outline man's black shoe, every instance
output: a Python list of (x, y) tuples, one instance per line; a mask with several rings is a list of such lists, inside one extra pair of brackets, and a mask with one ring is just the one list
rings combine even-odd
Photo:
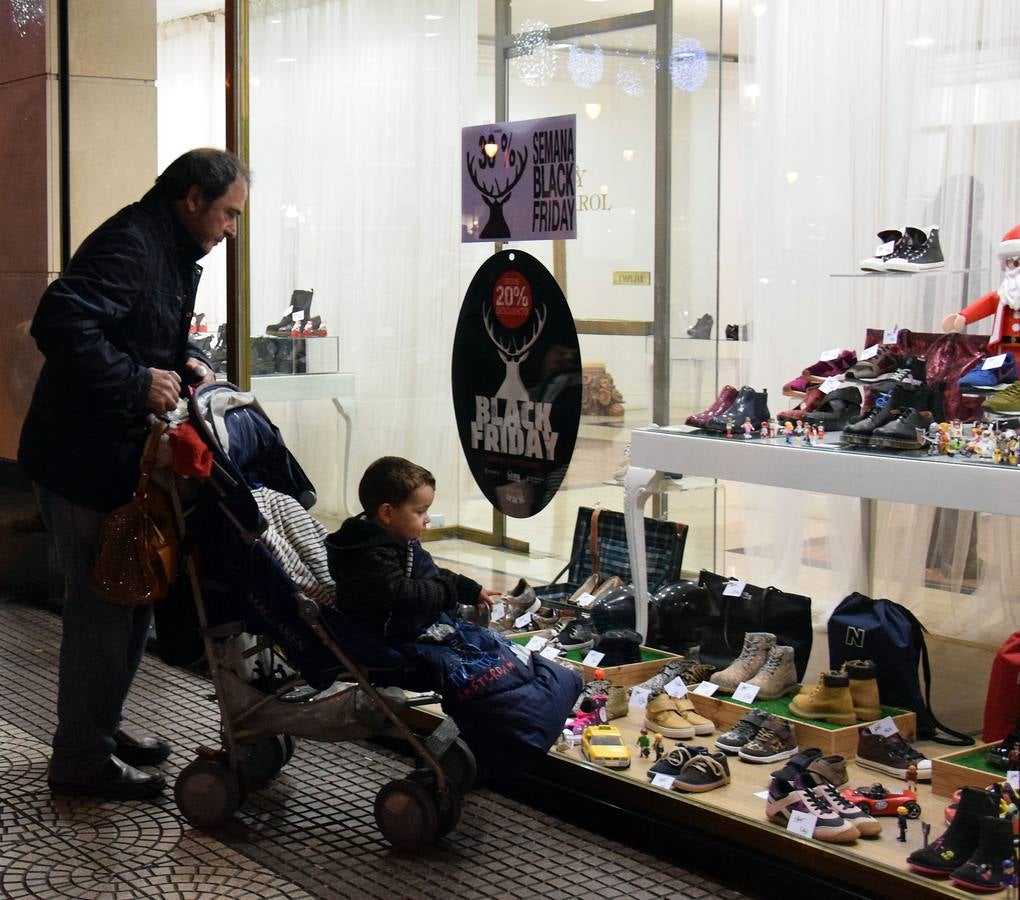
[(170, 756), (171, 748), (167, 741), (148, 735), (132, 735), (119, 728), (114, 734), (114, 738), (116, 745), (115, 756), (130, 766), (147, 766), (156, 765)]
[(84, 796), (118, 800), (146, 799), (158, 796), (164, 790), (166, 782), (162, 774), (142, 772), (123, 762), (116, 757), (111, 757), (99, 772), (87, 778), (74, 782), (61, 782), (50, 780), (49, 787), (53, 794), (68, 796)]
[(872, 433), (870, 443), (871, 448), (898, 450), (918, 450), (925, 446), (923, 435), (927, 433), (928, 427), (933, 421), (932, 413), (908, 408), (902, 412), (899, 418), (875, 429)]

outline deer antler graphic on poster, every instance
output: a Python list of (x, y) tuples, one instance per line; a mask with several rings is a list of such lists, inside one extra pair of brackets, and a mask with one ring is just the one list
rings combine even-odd
[[(512, 133), (506, 132), (500, 136), (498, 146), (494, 134), (480, 134), (478, 140), (479, 152), (477, 156), (469, 151), (465, 156), (468, 175), (489, 211), (489, 218), (479, 235), (481, 239), (503, 239), (512, 237), (503, 213), (503, 206), (510, 199), (513, 190), (520, 181), (527, 167), (528, 149), (519, 150), (513, 146)], [(492, 178), (484, 178), (487, 173)]]
[(527, 359), (530, 350), (541, 334), (546, 321), (546, 312), (544, 307), (540, 310), (535, 308), (536, 321), (531, 334), (520, 339), (513, 337), (505, 341), (497, 337), (494, 331), (493, 317), (491, 304), (487, 302), (483, 308), (483, 323), (490, 338), (496, 347), (501, 360), (505, 363), (506, 373), (503, 382), (494, 397), (511, 401), (528, 401), (529, 395), (520, 375), (520, 364)]

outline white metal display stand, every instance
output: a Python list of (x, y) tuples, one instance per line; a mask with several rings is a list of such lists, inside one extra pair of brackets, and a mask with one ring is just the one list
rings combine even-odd
[(624, 479), (624, 510), (631, 568), (637, 600), (637, 631), (646, 636), (648, 599), (642, 505), (655, 492), (662, 472), (667, 471), (798, 490), (858, 497), (865, 501), (881, 500), (1008, 515), (1017, 515), (1016, 491), (1020, 486), (1020, 470), (1014, 467), (933, 457), (838, 448), (838, 435), (831, 435), (823, 446), (787, 445), (782, 438), (768, 440), (721, 437), (700, 433), (652, 427), (632, 431), (629, 468)]

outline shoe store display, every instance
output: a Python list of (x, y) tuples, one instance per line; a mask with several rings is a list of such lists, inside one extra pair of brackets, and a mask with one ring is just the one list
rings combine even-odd
[(901, 355), (898, 347), (881, 345), (875, 355), (859, 361), (848, 369), (844, 376), (847, 382), (860, 382), (866, 384), (879, 381), (897, 370), (900, 366)]
[(678, 739), (690, 739), (696, 735), (696, 727), (676, 707), (674, 699), (663, 691), (650, 698), (645, 709), (644, 727), (668, 737)]
[(737, 754), (740, 749), (754, 738), (758, 731), (771, 715), (767, 711), (760, 709), (751, 709), (729, 730), (717, 737), (715, 743), (716, 748), (726, 753)]
[(865, 271), (880, 272), (886, 272), (886, 262), (893, 258), (897, 251), (897, 244), (905, 237), (900, 229), (886, 229), (877, 233), (880, 243), (872, 256), (860, 261), (860, 268)]
[(802, 375), (809, 383), (820, 384), (830, 378), (834, 378), (844, 374), (857, 363), (857, 355), (855, 350), (843, 348), (835, 358), (826, 360), (820, 360), (803, 370)]
[(1003, 390), (1018, 380), (1015, 359), (1012, 353), (1001, 354), (1002, 360), (996, 365), (986, 369), (987, 360), (983, 360), (975, 367), (966, 373), (958, 382), (958, 386), (962, 393), (979, 394)]
[(882, 376), (868, 385), (871, 389), (879, 391), (890, 391), (899, 386), (908, 392), (918, 391), (926, 387), (926, 362), (924, 358), (913, 356), (903, 356), (898, 358), (897, 368), (892, 372)]
[(870, 412), (855, 422), (851, 422), (844, 426), (840, 439), (841, 446), (854, 447), (870, 447), (872, 433), (877, 429), (899, 418), (901, 413), (900, 404), (905, 396), (905, 392), (895, 389), (890, 392), (879, 394)]
[(533, 620), (539, 629), (551, 629), (557, 624), (560, 618), (560, 611), (544, 606), (532, 613)]
[(730, 385), (725, 385), (721, 390), (717, 398), (705, 412), (689, 415), (685, 421), (688, 426), (703, 428), (709, 420), (723, 413), (731, 407), (736, 399), (738, 392), (736, 388)]
[(792, 714), (807, 720), (823, 721), (840, 725), (854, 725), (857, 720), (850, 691), (849, 678), (845, 672), (828, 671), (820, 673), (816, 686), (802, 690), (791, 702), (789, 709)]
[(907, 865), (913, 871), (928, 875), (947, 876), (970, 859), (978, 848), (981, 835), (981, 824), (986, 818), (998, 816), (997, 805), (992, 795), (978, 788), (964, 787), (961, 791), (956, 813), (946, 830), (926, 847), (915, 850), (907, 858)]
[(748, 340), (749, 328), (748, 324), (739, 325), (734, 323), (726, 325), (724, 331), (725, 339), (729, 341)]
[(840, 431), (853, 419), (859, 415), (862, 401), (861, 391), (854, 385), (830, 391), (817, 405), (815, 409), (803, 416), (803, 423), (823, 427), (830, 432)]
[(784, 384), (781, 393), (785, 396), (796, 398), (803, 398), (807, 391), (811, 388), (813, 383), (802, 375)]
[(776, 646), (776, 635), (765, 632), (746, 632), (740, 654), (728, 667), (711, 675), (709, 681), (719, 686), (719, 690), (724, 693), (732, 693), (740, 683), (750, 680), (763, 666), (772, 648)]
[(909, 237), (909, 243), (898, 243), (894, 254), (885, 261), (885, 271), (915, 273), (943, 268), (945, 264), (940, 242), (938, 226), (932, 226), (925, 230), (908, 226), (905, 230), (904, 236)]
[(881, 709), (877, 677), (878, 671), (877, 666), (872, 660), (849, 660), (843, 663), (842, 669), (847, 674), (854, 712), (858, 721), (868, 722), (878, 719), (881, 715)]
[(771, 715), (763, 723), (754, 737), (739, 749), (737, 755), (744, 761), (757, 764), (774, 762), (794, 756), (798, 751), (797, 739), (792, 724)]
[(992, 417), (1011, 417), (1020, 416), (1020, 382), (1015, 382), (1003, 390), (996, 393), (984, 401), (981, 408)]
[(793, 647), (787, 646), (772, 646), (760, 669), (747, 683), (759, 688), (757, 699), (777, 699), (795, 691), (798, 686)]
[(647, 771), (647, 776), (650, 781), (657, 774), (669, 775), (675, 778), (679, 775), (686, 763), (697, 755), (710, 753), (708, 748), (700, 745), (690, 745), (678, 744), (666, 752), (661, 759), (652, 764)]
[(766, 800), (765, 815), (770, 822), (786, 827), (789, 823), (793, 812), (798, 811), (815, 817), (813, 837), (821, 841), (835, 843), (850, 843), (861, 835), (854, 824), (845, 820), (814, 792), (812, 784), (806, 782), (803, 772), (787, 767), (773, 773)]
[(518, 582), (513, 589), (503, 594), (499, 599), (516, 614), (510, 618), (516, 618), (526, 613), (533, 613), (541, 607), (541, 603), (537, 597), (534, 590), (523, 577)]
[[(786, 768), (799, 771), (803, 788), (810, 788), (818, 800), (822, 801), (845, 821), (854, 825), (863, 838), (881, 835), (881, 823), (866, 810), (851, 802), (837, 790), (838, 786), (846, 781), (833, 781), (824, 773), (824, 767), (817, 764), (825, 760), (820, 749), (812, 748), (800, 752), (786, 763)], [(837, 777), (845, 778), (845, 760), (841, 757), (836, 757), (842, 761), (841, 774), (837, 768)]]
[(713, 666), (688, 659), (670, 660), (656, 675), (635, 686), (649, 690), (650, 695), (662, 690), (676, 678), (681, 678), (688, 687), (696, 685), (707, 679), (716, 670)]
[(988, 816), (980, 818), (978, 845), (965, 862), (950, 873), (950, 881), (962, 887), (975, 891), (987, 892), (1001, 890), (1004, 886), (1004, 862), (1011, 863), (1014, 858), (1013, 835), (1013, 823), (1010, 819)]
[(723, 753), (709, 752), (692, 756), (683, 766), (673, 783), (672, 789), (679, 792), (698, 793), (710, 791), (729, 783), (731, 778), (727, 758)]
[(560, 628), (554, 634), (551, 641), (555, 647), (565, 652), (576, 651), (585, 652), (593, 648), (595, 636), (590, 624), (577, 618), (561, 619)]
[(906, 779), (909, 767), (914, 765), (918, 782), (930, 782), (932, 775), (931, 761), (905, 741), (898, 732), (890, 735), (877, 734), (872, 729), (877, 726), (862, 726), (858, 732), (858, 745), (856, 762), (859, 766), (901, 778)]
[(792, 767), (808, 771), (835, 787), (839, 787), (849, 782), (846, 758), (840, 755), (824, 755), (819, 748), (805, 748), (789, 759), (786, 765)]
[(714, 733), (716, 727), (713, 721), (697, 712), (693, 702), (688, 695), (680, 698), (672, 698), (674, 707), (695, 729), (696, 736), (702, 736)]
[(265, 332), (270, 335), (287, 337), (291, 336), (296, 326), (300, 337), (304, 321), (310, 318), (310, 311), (314, 290), (293, 290), (290, 304), (284, 311), (278, 323), (266, 326)]
[(908, 407), (902, 411), (899, 417), (877, 428), (871, 433), (869, 446), (874, 449), (903, 450), (919, 450), (925, 447), (924, 437), (934, 420), (932, 413)]
[(687, 330), (688, 337), (696, 339), (706, 339), (710, 338), (714, 319), (711, 314), (705, 313), (690, 327)]
[(724, 411), (710, 418), (703, 427), (706, 432), (724, 434), (726, 430), (728, 420), (738, 427), (744, 422), (745, 418), (749, 419), (756, 430), (760, 428), (763, 421), (768, 422), (771, 417), (768, 408), (767, 399), (767, 391), (756, 391), (749, 386), (744, 386), (739, 390), (733, 403)]

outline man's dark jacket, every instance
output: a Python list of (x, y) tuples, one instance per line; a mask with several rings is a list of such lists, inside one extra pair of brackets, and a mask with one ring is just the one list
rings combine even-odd
[(96, 229), (75, 253), (63, 275), (46, 288), (30, 329), (45, 359), (21, 433), (18, 460), (30, 478), (73, 503), (104, 512), (128, 501), (138, 480), (140, 454), (146, 438), (147, 395), (152, 381), (149, 367), (175, 371), (183, 377), (187, 357), (206, 358), (187, 340), (201, 268), (196, 262), (205, 252), (182, 225), (171, 205), (153, 188), (138, 202), (127, 206)]
[[(473, 605), (478, 601), (482, 586), (466, 576), (435, 567), (430, 557), (417, 541), (411, 542), (411, 575), (407, 573), (408, 543), (396, 538), (363, 515), (344, 520), (340, 529), (327, 537), (326, 546), (329, 570), (336, 583), (336, 606), (351, 618), (378, 636), (396, 642), (413, 640), (444, 612), (453, 612), (458, 604)], [(425, 578), (428, 571), (435, 573)]]

